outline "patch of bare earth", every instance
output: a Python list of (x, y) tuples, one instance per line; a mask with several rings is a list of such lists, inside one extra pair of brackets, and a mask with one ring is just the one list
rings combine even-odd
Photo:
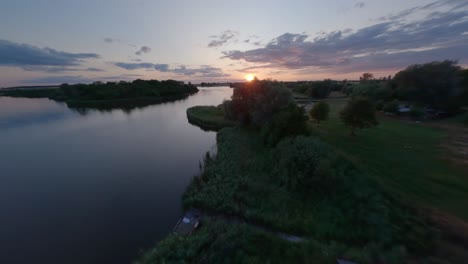
[[(429, 216), (437, 235), (434, 247), (434, 258), (428, 263), (468, 263), (468, 223), (452, 215), (436, 209), (432, 209), (425, 213)], [(443, 158), (451, 162), (456, 166), (468, 172), (468, 128), (453, 124), (441, 123), (434, 123), (429, 125), (445, 131), (445, 135), (440, 144), (443, 151)]]
[(432, 222), (436, 237), (434, 246), (433, 257), (431, 257), (432, 262), (428, 263), (467, 263), (468, 259), (468, 223), (458, 218), (438, 210), (430, 210), (428, 214)]
[(435, 124), (434, 126), (444, 130), (446, 133), (446, 135), (442, 141), (440, 146), (446, 151), (446, 158), (458, 165), (462, 166), (468, 172), (468, 128), (456, 125), (448, 124)]

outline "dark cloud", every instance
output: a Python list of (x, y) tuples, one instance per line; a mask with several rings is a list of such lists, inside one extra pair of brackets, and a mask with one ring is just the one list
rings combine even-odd
[(84, 77), (80, 75), (53, 76), (49, 76), (30, 79), (23, 81), (24, 84), (50, 84), (52, 85), (66, 83), (72, 84), (81, 83), (86, 83), (84, 84), (92, 83), (96, 81), (121, 81), (119, 80), (129, 81), (141, 78), (141, 75), (135, 74), (123, 74), (121, 75), (99, 77), (95, 79)]
[(96, 80), (91, 79), (81, 76), (46, 76), (48, 77), (43, 77), (30, 79), (23, 81), (23, 83), (28, 84), (48, 84), (52, 85), (66, 83), (74, 84), (77, 83), (91, 83), (95, 81)]
[(107, 43), (111, 43), (120, 42), (120, 40), (115, 38), (106, 37), (105, 39), (104, 37), (104, 41)]
[(357, 8), (364, 8), (366, 4), (364, 3), (366, 2), (359, 2), (355, 4), (354, 7)]
[(10, 41), (0, 39), (0, 66), (17, 66), (21, 67), (28, 66), (76, 66), (80, 64), (82, 60), (99, 58), (99, 54), (89, 53), (70, 53), (49, 48), (39, 48), (31, 45), (14, 43)]
[(88, 68), (80, 68), (64, 66), (22, 66), (21, 68), (27, 71), (34, 71), (52, 73), (73, 72), (81, 71), (96, 72), (103, 72), (104, 70), (97, 68), (90, 67)]
[(142, 55), (143, 53), (147, 53), (151, 52), (151, 48), (147, 46), (143, 46), (136, 52), (134, 53), (137, 55)]
[[(449, 8), (461, 5), (461, 1), (446, 1), (436, 1), (432, 4), (408, 10), (408, 14), (414, 13), (416, 9), (432, 10), (417, 20), (407, 21), (403, 18), (401, 13), (392, 20), (379, 23), (354, 31), (345, 30), (327, 33), (314, 38), (305, 34), (296, 34), (286, 33), (276, 38), (264, 47), (245, 51), (236, 50), (224, 52), (223, 58), (228, 58), (234, 60), (244, 60), (255, 65), (242, 70), (250, 70), (258, 68), (272, 68), (301, 70), (305, 68), (312, 70), (328, 69), (326, 71), (347, 72), (369, 70), (383, 70), (400, 68), (418, 62), (424, 62), (443, 59), (456, 59), (466, 62), (468, 61), (468, 34), (468, 10)], [(434, 10), (434, 7), (440, 6), (440, 2), (445, 2), (444, 11)]]
[(230, 76), (229, 74), (225, 74), (220, 68), (215, 68), (210, 66), (206, 66), (206, 65), (199, 68), (189, 68), (183, 65), (178, 67), (171, 70), (171, 72), (178, 74), (189, 76), (204, 77), (208, 78), (213, 77), (211, 78), (222, 77), (226, 77)]
[(119, 62), (113, 64), (116, 66), (125, 69), (129, 70), (144, 69), (153, 69), (160, 72), (167, 72), (174, 73), (179, 75), (201, 77), (226, 77), (231, 76), (224, 73), (221, 68), (216, 68), (206, 65), (196, 68), (191, 68), (184, 65), (179, 66), (174, 68), (170, 68), (168, 64), (139, 63), (129, 63)]
[(96, 72), (104, 72), (104, 70), (102, 69), (91, 67), (87, 68), (86, 67), (85, 71)]
[(130, 63), (118, 62), (113, 64), (116, 66), (125, 69), (129, 70), (144, 69), (154, 69), (161, 72), (165, 72), (169, 71), (169, 65), (167, 64), (163, 64), (143, 63)]
[(227, 30), (218, 35), (210, 36), (210, 37), (215, 39), (210, 42), (209, 41), (208, 47), (213, 48), (222, 46), (232, 40), (239, 34), (237, 31)]

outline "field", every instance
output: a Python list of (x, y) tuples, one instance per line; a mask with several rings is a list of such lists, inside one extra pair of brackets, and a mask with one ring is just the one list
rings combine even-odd
[(453, 151), (453, 140), (466, 134), (462, 125), (452, 120), (421, 123), (407, 122), (379, 115), (379, 127), (358, 131), (357, 137), (351, 137), (347, 129), (339, 119), (339, 112), (346, 102), (346, 98), (328, 99), (331, 110), (330, 119), (318, 127), (314, 124), (309, 124), (313, 132), (340, 152), (351, 159), (362, 169), (370, 172), (381, 185), (392, 193), (399, 195), (410, 202), (432, 209), (442, 210), (468, 221), (468, 171), (466, 167), (460, 164), (464, 157)]

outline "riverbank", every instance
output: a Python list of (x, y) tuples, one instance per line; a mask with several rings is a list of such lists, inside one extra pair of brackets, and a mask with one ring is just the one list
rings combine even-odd
[[(335, 263), (337, 258), (349, 259), (361, 263), (372, 263), (379, 262), (394, 263), (449, 260), (459, 262), (467, 257), (464, 247), (468, 245), (466, 224), (440, 211), (430, 212), (421, 206), (421, 201), (432, 201), (427, 197), (416, 198), (424, 188), (437, 189), (416, 170), (411, 175), (404, 171), (408, 167), (413, 170), (421, 169), (421, 164), (438, 171), (444, 163), (428, 154), (419, 156), (421, 148), (412, 145), (422, 143), (433, 149), (440, 136), (431, 128), (424, 128), (426, 132), (419, 134), (419, 128), (410, 128), (396, 120), (383, 122), (383, 131), (378, 128), (361, 131), (356, 138), (351, 139), (343, 126), (339, 122), (337, 114), (346, 100), (339, 97), (332, 109), (331, 119), (319, 128), (309, 125), (312, 135), (283, 140), (276, 146), (267, 146), (258, 130), (239, 127), (221, 129), (217, 135), (218, 153), (215, 157), (206, 156), (202, 174), (194, 178), (183, 197), (184, 208), (197, 207), (215, 214), (242, 220), (233, 222), (224, 218), (205, 221), (200, 230), (190, 237), (171, 236), (162, 242), (142, 259), (142, 264), (185, 261), (192, 263), (215, 263), (224, 260), (235, 262), (251, 262), (262, 257), (272, 263), (282, 263), (297, 259), (296, 263), (306, 263), (313, 258), (319, 263)], [(413, 144), (402, 149), (411, 153), (398, 153), (391, 158), (386, 154), (394, 152), (391, 147), (374, 149), (378, 145), (367, 141), (378, 136), (391, 137), (386, 134), (387, 128), (396, 133), (393, 139)], [(270, 231), (293, 234), (303, 239), (301, 245), (278, 243), (272, 244), (277, 238)], [(390, 172), (395, 177), (412, 176), (413, 182), (399, 182), (403, 185), (397, 188), (389, 182)], [(388, 164), (399, 163), (390, 169), (377, 168), (373, 164)], [(362, 159), (359, 155), (372, 148), (373, 157)], [(228, 250), (233, 247), (248, 248), (237, 255)], [(281, 253), (271, 255), (264, 245), (277, 248)], [(357, 144), (361, 146), (350, 149), (343, 148), (344, 141), (348, 145)], [(467, 194), (462, 190), (456, 189), (454, 195)], [(408, 155), (417, 155), (410, 159), (416, 164), (408, 164)], [(460, 206), (458, 214), (463, 217), (466, 212)], [(444, 169), (453, 174), (445, 160)], [(331, 140), (340, 134), (343, 141)], [(254, 226), (263, 226), (266, 230), (260, 230)], [(336, 125), (341, 129), (328, 130)], [(460, 201), (453, 206), (461, 205), (465, 201)], [(318, 138), (322, 138), (331, 145), (324, 143)], [(455, 174), (446, 179), (452, 181)], [(431, 164), (423, 163), (430, 159)], [(191, 254), (184, 254), (187, 249)], [(207, 261), (206, 254), (211, 256)]]
[[(303, 263), (308, 259), (318, 259), (320, 263), (332, 263), (337, 258), (349, 259), (368, 264), (375, 254), (386, 260), (393, 258), (399, 261), (389, 263), (399, 263), (414, 254), (425, 252), (430, 247), (429, 230), (422, 217), (417, 217), (414, 211), (384, 193), (378, 185), (372, 182), (367, 174), (358, 170), (350, 163), (335, 153), (326, 145), (312, 138), (302, 137), (295, 140), (288, 140), (272, 148), (265, 146), (258, 132), (243, 128), (226, 128), (217, 133), (218, 153), (215, 157), (206, 158), (203, 174), (195, 177), (183, 197), (184, 208), (196, 207), (227, 215), (280, 232), (293, 234), (303, 237), (308, 241), (297, 245), (283, 241), (279, 242), (270, 234), (241, 223), (232, 223), (218, 219), (221, 223), (202, 223), (202, 228), (191, 237), (170, 237), (162, 242), (142, 260), (143, 264), (185, 261), (189, 259), (191, 263), (215, 263), (222, 258), (216, 254), (210, 262), (204, 262), (206, 254), (215, 249), (225, 252), (222, 256), (224, 260), (236, 261), (237, 255), (227, 249), (234, 245), (250, 250), (241, 253), (241, 261), (248, 262), (262, 257), (270, 260), (266, 245), (277, 247), (280, 253), (273, 254), (272, 263), (288, 262), (292, 259), (303, 260), (296, 263)], [(308, 190), (290, 187), (287, 179), (302, 171), (309, 174), (310, 170), (324, 170), (333, 175), (331, 179), (323, 179)], [(252, 237), (261, 237), (260, 243), (253, 243)], [(182, 256), (186, 249), (192, 256)], [(228, 241), (226, 237), (237, 236), (237, 238)], [(205, 241), (206, 236), (214, 237)]]

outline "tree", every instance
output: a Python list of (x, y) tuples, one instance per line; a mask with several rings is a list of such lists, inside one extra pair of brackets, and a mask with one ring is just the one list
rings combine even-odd
[(292, 101), (292, 94), (290, 90), (286, 88), (279, 82), (254, 79), (253, 81), (242, 84), (235, 87), (230, 101), (226, 101), (224, 104), (227, 117), (233, 120), (238, 121), (246, 125), (252, 125), (256, 127), (261, 127), (271, 121), (275, 114), (288, 107), (288, 106)]
[(391, 113), (394, 114), (398, 114), (399, 112), (399, 104), (397, 100), (393, 100), (393, 101), (388, 102), (383, 106), (382, 110), (385, 112)]
[(328, 119), (328, 115), (330, 111), (329, 104), (325, 102), (321, 101), (322, 102), (315, 103), (309, 112), (309, 115), (311, 119), (316, 121), (319, 125), (320, 122)]
[(462, 87), (463, 93), (461, 99), (462, 97), (462, 103), (464, 106), (468, 106), (468, 69), (463, 69), (465, 70), (461, 71), (461, 80), (462, 78), (461, 84), (462, 82)]
[(345, 107), (340, 113), (340, 119), (344, 122), (346, 126), (350, 127), (351, 131), (351, 135), (355, 136), (355, 130), (376, 126), (379, 125), (375, 115), (375, 107), (367, 98), (358, 97), (350, 100)]
[(363, 82), (371, 80), (375, 77), (374, 76), (372, 73), (363, 73), (361, 77), (360, 76), (360, 81)]
[(420, 65), (411, 65), (404, 70), (397, 73), (393, 79), (397, 86), (397, 95), (399, 99), (408, 101), (415, 102), (435, 108), (444, 110), (450, 113), (455, 113), (463, 103), (463, 96), (462, 71), (461, 67), (457, 65), (457, 61), (451, 61), (447, 60), (440, 62), (433, 62)]
[(303, 107), (299, 107), (294, 103), (290, 103), (287, 107), (276, 113), (270, 121), (262, 126), (261, 131), (261, 135), (265, 143), (270, 146), (274, 146), (283, 139), (289, 137), (294, 137), (299, 135), (303, 135), (307, 134), (307, 129), (306, 122), (307, 118), (304, 111)]

